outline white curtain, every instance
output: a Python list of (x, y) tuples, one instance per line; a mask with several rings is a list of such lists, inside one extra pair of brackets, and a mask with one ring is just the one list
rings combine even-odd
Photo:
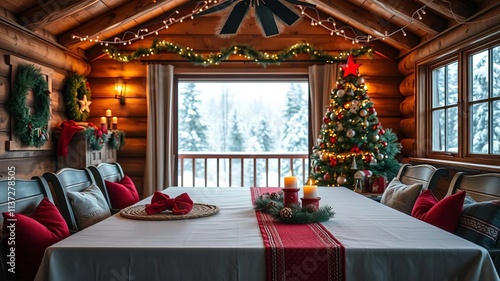
[(321, 128), (323, 116), (325, 112), (325, 107), (329, 106), (330, 93), (335, 86), (337, 80), (338, 70), (337, 64), (327, 64), (325, 65), (313, 65), (308, 68), (308, 73), (310, 89), (310, 117), (309, 142), (311, 147), (315, 144)]
[(176, 157), (174, 141), (174, 67), (170, 65), (150, 64), (147, 68), (147, 105), (148, 109), (147, 116), (147, 145), (143, 197), (151, 196), (155, 191), (159, 191), (170, 186), (173, 181)]

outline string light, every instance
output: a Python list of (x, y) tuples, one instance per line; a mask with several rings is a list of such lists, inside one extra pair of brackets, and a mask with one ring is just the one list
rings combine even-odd
[[(322, 20), (316, 8), (306, 7), (300, 5), (296, 5), (302, 15), (310, 19), (312, 26), (318, 26), (329, 31), (330, 35), (342, 36), (346, 40), (350, 40), (353, 44), (362, 43), (369, 43), (370, 41), (383, 40), (394, 35), (400, 31), (405, 37), (407, 34), (404, 29), (413, 23), (415, 19), (424, 20), (422, 15), (426, 15), (425, 8), (435, 0), (430, 0), (423, 6), (415, 10), (407, 24), (396, 30), (390, 33), (385, 32), (383, 36), (375, 37), (371, 35), (359, 35), (353, 27), (349, 26), (345, 26), (338, 28), (335, 20), (332, 16)], [(173, 15), (178, 15), (181, 13), (177, 10), (170, 15), (163, 21), (163, 25), (156, 29), (149, 31), (147, 28), (139, 29), (135, 32), (129, 31), (125, 31), (121, 37), (114, 37), (113, 40), (101, 40), (98, 35), (91, 39), (89, 35), (82, 36), (76, 35), (72, 35), (72, 39), (78, 39), (82, 41), (97, 42), (104, 46), (115, 45), (126, 45), (138, 40), (142, 40), (151, 35), (158, 35), (161, 30), (167, 29), (171, 26), (178, 23), (182, 23), (187, 19), (193, 20), (197, 13), (210, 8), (210, 5), (215, 5), (221, 1), (213, 0), (209, 0), (202, 2), (198, 2), (194, 9), (189, 13), (180, 17), (174, 18)], [(441, 0), (449, 5), (449, 9), (455, 21), (460, 24), (468, 24), (486, 21), (500, 16), (500, 14), (487, 19), (465, 22), (458, 19), (452, 8), (451, 1)], [(309, 14), (308, 9), (313, 11)]]

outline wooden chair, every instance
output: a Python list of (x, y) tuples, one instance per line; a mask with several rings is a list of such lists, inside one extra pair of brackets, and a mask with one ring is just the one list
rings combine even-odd
[[(101, 163), (96, 166), (89, 166), (88, 168), (91, 172), (95, 179), (97, 184), (102, 191), (109, 205), (112, 206), (105, 184), (105, 180), (116, 182), (122, 180), (124, 176), (124, 172), (122, 168), (119, 163)], [(112, 214), (117, 212), (120, 210), (112, 209)]]
[[(58, 203), (59, 208), (63, 217), (67, 222), (70, 232), (74, 233), (80, 230), (76, 220), (74, 212), (68, 195), (68, 191), (78, 191), (80, 192), (86, 189), (93, 184), (97, 185), (91, 172), (87, 168), (82, 169), (64, 168), (55, 173), (49, 172), (44, 174), (43, 176), (52, 187)], [(104, 194), (105, 191), (101, 190)]]
[[(18, 179), (13, 181), (6, 179), (0, 179), (0, 213), (7, 212), (12, 210), (12, 206), (9, 207), (9, 201), (12, 205), (12, 199), (15, 198), (15, 213), (26, 214), (26, 215), (31, 214), (45, 196), (53, 203), (53, 200), (48, 183), (43, 177), (36, 176), (29, 180), (24, 180)], [(0, 280), (8, 280), (10, 277), (7, 270), (7, 251), (1, 242), (0, 249), (0, 260), (1, 276)], [(3, 216), (0, 215), (0, 225), (3, 225)], [(15, 194), (10, 192), (15, 190)], [(11, 186), (13, 182), (15, 185)], [(9, 187), (13, 187), (10, 190)]]
[[(466, 191), (468, 195), (472, 197), (476, 202), (480, 202), (494, 200), (500, 200), (500, 174), (494, 173), (489, 173), (473, 175), (469, 175), (459, 171), (453, 178), (450, 184), (448, 191), (447, 196), (460, 191)], [(495, 247), (488, 250), (494, 262), (496, 270), (500, 273), (500, 238), (495, 242)]]
[(414, 165), (408, 164), (403, 164), (400, 169), (396, 177), (398, 180), (405, 184), (409, 184), (422, 183), (422, 191), (429, 189), (434, 192), (437, 186), (440, 179), (448, 176), (448, 170), (443, 168), (437, 168), (431, 165), (425, 164)]

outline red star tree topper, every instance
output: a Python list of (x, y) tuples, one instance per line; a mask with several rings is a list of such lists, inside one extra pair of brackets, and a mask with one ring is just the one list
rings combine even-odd
[(344, 77), (346, 77), (350, 74), (355, 75), (353, 76), (358, 76), (358, 68), (363, 64), (356, 64), (352, 55), (350, 53), (348, 56), (347, 64), (344, 64), (340, 66), (341, 68), (344, 72)]

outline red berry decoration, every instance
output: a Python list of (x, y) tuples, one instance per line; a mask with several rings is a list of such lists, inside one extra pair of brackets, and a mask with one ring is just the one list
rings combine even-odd
[(340, 120), (343, 118), (343, 113), (339, 113), (337, 116), (337, 119)]
[(354, 153), (358, 153), (360, 150), (355, 144), (351, 149), (350, 151)]
[(329, 162), (330, 166), (334, 166), (338, 164), (336, 163), (338, 163), (336, 158), (332, 157), (330, 157), (330, 161)]

